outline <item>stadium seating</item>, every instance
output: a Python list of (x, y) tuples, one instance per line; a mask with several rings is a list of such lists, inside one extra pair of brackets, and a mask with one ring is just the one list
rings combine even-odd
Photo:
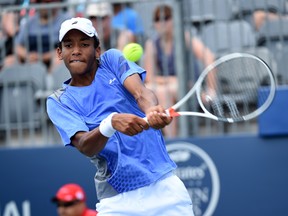
[(240, 51), (244, 48), (253, 47), (256, 45), (256, 39), (255, 34), (252, 28), (248, 22), (241, 20), (235, 20), (226, 22), (224, 21), (214, 22), (207, 25), (203, 26), (201, 33), (201, 37), (205, 44), (218, 56), (231, 52), (236, 51)]
[(287, 18), (283, 18), (281, 19), (271, 20), (267, 20), (262, 28), (261, 28), (257, 37), (257, 40), (258, 46), (263, 46), (268, 48), (273, 55), (277, 63), (279, 75), (283, 78), (280, 79), (283, 84), (288, 83), (288, 78), (287, 71), (288, 65), (286, 57), (287, 59), (288, 50), (287, 52), (288, 42), (288, 20)]
[(210, 0), (188, 0), (186, 1), (190, 1), (186, 3), (191, 6), (189, 7), (185, 8), (190, 15), (190, 20), (191, 18), (192, 23), (198, 23), (196, 22), (205, 23), (211, 21), (219, 21), (219, 20), (223, 21), (230, 20), (232, 17), (232, 0), (216, 0), (218, 1)]
[(52, 74), (52, 80), (53, 84), (52, 86), (53, 90), (55, 90), (61, 87), (63, 82), (70, 78), (70, 73), (68, 69), (66, 67), (64, 63), (63, 63), (59, 65), (52, 71), (51, 76)]
[(0, 77), (0, 130), (12, 130), (20, 128), (30, 128), (31, 126), (34, 128), (40, 127), (40, 120), (43, 114), (43, 109), (41, 114), (41, 108), (35, 97), (36, 92), (42, 89), (45, 89), (45, 84), (46, 68), (44, 65), (36, 63), (38, 64), (19, 64), (8, 67), (1, 70)]

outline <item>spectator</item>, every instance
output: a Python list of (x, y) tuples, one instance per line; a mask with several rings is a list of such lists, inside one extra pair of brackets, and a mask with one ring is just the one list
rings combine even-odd
[(287, 15), (282, 15), (278, 13), (272, 12), (261, 10), (255, 10), (253, 13), (253, 23), (256, 31), (259, 31), (263, 25), (264, 25), (265, 21), (269, 20), (274, 21), (272, 20), (277, 20), (283, 18), (288, 18)]
[(1, 50), (0, 54), (1, 54), (0, 58), (4, 61), (0, 64), (0, 69), (2, 65), (3, 66), (9, 66), (14, 64), (16, 60), (13, 54), (14, 52), (13, 48), (14, 46), (14, 38), (18, 31), (18, 15), (12, 11), (8, 12), (3, 12), (1, 21), (0, 36), (0, 43), (1, 45), (0, 50)]
[(35, 14), (36, 9), (32, 7), (30, 8), (29, 9), (29, 5), (37, 3), (37, 0), (23, 0), (22, 5), (22, 9), (20, 11), (20, 15), (23, 21), (24, 20), (25, 20), (26, 17), (24, 16), (34, 16)]
[[(137, 42), (141, 44), (143, 39), (144, 33), (144, 29), (141, 17), (139, 15), (135, 10), (131, 8), (129, 3), (113, 3), (113, 11), (114, 15), (112, 19), (112, 28), (118, 31), (128, 30), (131, 31), (132, 35), (131, 34), (129, 38), (127, 38), (128, 42), (122, 41), (121, 44), (126, 44), (129, 42)], [(126, 38), (121, 38), (124, 39)]]
[(86, 15), (92, 22), (94, 27), (97, 31), (101, 37), (99, 38), (102, 45), (101, 49), (103, 53), (104, 52), (109, 49), (112, 48), (116, 48), (120, 50), (122, 50), (127, 43), (134, 42), (135, 40), (134, 34), (131, 30), (124, 28), (120, 30), (120, 28), (118, 29), (114, 29), (111, 24), (111, 20), (113, 15), (112, 8), (111, 4), (107, 2), (101, 2), (99, 3), (92, 3), (87, 6)]
[[(15, 57), (14, 56), (14, 38), (18, 32), (19, 28), (19, 14), (13, 11), (3, 11), (0, 18), (0, 69), (4, 66), (8, 66), (13, 65), (16, 61)], [(8, 3), (0, 3), (0, 7), (4, 8), (5, 6), (9, 6), (13, 4), (11, 3), (6, 2)], [(16, 0), (16, 1), (12, 3), (16, 5), (20, 4), (20, 0)]]
[[(157, 6), (153, 15), (154, 26), (157, 34), (155, 38), (149, 38), (145, 44), (144, 67), (147, 71), (147, 77), (146, 82), (147, 86), (155, 91), (161, 105), (167, 108), (171, 106), (176, 102), (178, 90), (178, 83), (175, 63), (174, 34), (172, 15), (172, 10), (170, 6), (165, 4)], [(210, 50), (196, 37), (191, 37), (189, 32), (185, 32), (185, 40), (187, 47), (187, 49), (192, 51), (195, 57), (199, 60), (206, 66), (210, 64), (214, 61), (214, 56)], [(177, 121), (174, 120), (170, 125), (164, 128), (164, 133), (166, 137), (175, 137), (177, 134)]]
[(66, 184), (61, 187), (57, 192), (55, 196), (53, 197), (51, 201), (57, 204), (57, 212), (59, 216), (95, 216), (97, 215), (97, 211), (90, 209), (88, 209), (86, 202), (86, 195), (82, 187), (77, 184), (69, 183), (71, 184)]
[[(52, 70), (52, 66), (57, 65), (61, 62), (57, 59), (55, 54), (55, 50), (57, 46), (59, 33), (58, 30), (62, 22), (66, 19), (70, 17), (67, 13), (65, 13), (58, 8), (54, 8), (50, 9), (46, 8), (42, 8), (36, 12), (34, 16), (30, 17), (21, 24), (20, 27), (19, 33), (16, 39), (16, 49), (18, 57), (21, 62), (35, 62), (42, 61), (47, 67), (50, 72)], [(61, 2), (61, 0), (37, 0), (36, 3), (42, 4), (46, 4), (54, 2)]]
[(86, 15), (91, 21), (94, 27), (97, 31), (101, 37), (99, 37), (101, 45), (103, 46), (101, 48), (103, 52), (106, 50), (116, 46), (116, 42), (113, 42), (113, 40), (111, 37), (112, 32), (111, 23), (111, 18), (113, 14), (111, 4), (106, 2), (102, 2), (100, 3), (92, 3), (87, 6)]
[(89, 1), (85, 0), (64, 0), (67, 6), (68, 5), (70, 6), (67, 8), (70, 13), (71, 14), (72, 14), (76, 17), (84, 17), (85, 15), (85, 10), (88, 2), (89, 3), (94, 1), (94, 2), (97, 0), (87, 0)]

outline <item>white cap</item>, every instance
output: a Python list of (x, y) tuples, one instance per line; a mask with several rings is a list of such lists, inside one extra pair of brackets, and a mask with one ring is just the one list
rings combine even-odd
[(88, 5), (86, 11), (86, 15), (89, 16), (101, 17), (110, 16), (112, 15), (112, 8), (110, 4), (111, 3), (105, 2), (101, 2), (99, 3), (93, 3)]
[(76, 29), (83, 32), (84, 33), (88, 36), (91, 37), (95, 36), (98, 37), (98, 35), (95, 29), (92, 24), (92, 23), (89, 19), (77, 17), (78, 18), (72, 18), (65, 21), (61, 24), (61, 27), (59, 33), (59, 41), (61, 42), (66, 33), (73, 29)]

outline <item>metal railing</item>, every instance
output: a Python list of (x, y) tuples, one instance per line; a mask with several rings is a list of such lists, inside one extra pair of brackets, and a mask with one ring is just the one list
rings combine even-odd
[[(192, 51), (187, 49), (184, 32), (190, 32), (192, 37), (197, 37), (213, 51), (216, 57), (235, 51), (251, 52), (263, 57), (278, 76), (278, 83), (286, 85), (288, 81), (286, 60), (283, 61), (287, 48), (288, 28), (286, 14), (282, 4), (286, 5), (288, 1), (273, 1), (273, 5), (264, 0), (260, 5), (258, 0), (250, 1), (255, 3), (249, 8), (242, 6), (242, 0), (178, 0), (154, 1), (150, 0), (134, 1), (108, 1), (112, 3), (130, 3), (131, 7), (136, 10), (142, 19), (145, 32), (143, 44), (144, 47), (146, 39), (153, 36), (155, 32), (152, 19), (155, 6), (165, 3), (171, 5), (173, 9), (174, 41), (175, 62), (179, 87), (178, 92), (178, 98), (182, 97), (197, 78), (197, 74), (205, 66), (196, 60)], [(14, 86), (4, 82), (3, 74), (6, 69), (4, 65), (5, 47), (0, 36), (0, 61), (2, 65), (0, 73), (0, 110), (2, 118), (0, 125), (0, 146), (31, 146), (52, 145), (61, 143), (58, 133), (48, 118), (45, 109), (45, 98), (53, 89), (52, 72), (47, 70), (44, 78), (46, 83), (36, 91), (32, 88), (34, 97), (30, 109), (27, 104), (25, 113), (19, 104), (9, 101), (13, 95), (18, 98), (29, 96), (19, 88), (25, 86), (29, 89), (29, 82), (17, 82)], [(234, 124), (227, 124), (197, 117), (180, 117), (177, 136), (183, 137), (192, 136), (208, 136), (247, 133), (257, 133), (258, 124), (257, 120)], [(22, 6), (12, 6), (0, 7), (0, 21), (7, 12), (14, 12), (18, 17), (15, 21), (14, 28), (30, 17), (29, 11), (37, 11), (47, 8), (49, 16), (52, 16), (52, 10), (56, 8), (63, 13), (67, 13), (71, 16), (85, 16), (85, 8), (93, 1), (75, 1), (71, 2), (56, 3)], [(255, 10), (265, 12), (262, 28), (256, 29), (253, 17)], [(280, 16), (278, 18), (269, 20), (268, 14), (271, 12)], [(15, 111), (13, 125), (11, 121), (11, 109), (8, 105), (12, 106)], [(30, 122), (23, 123), (23, 119), (33, 114)], [(14, 46), (15, 64), (21, 65), (16, 56), (16, 51)], [(255, 39), (254, 43), (244, 42), (252, 37)], [(197, 104), (186, 104), (197, 110)], [(218, 25), (226, 30), (219, 32)], [(195, 61), (198, 65), (198, 71), (195, 70)], [(225, 4), (224, 12), (219, 10), (224, 8), (220, 4)], [(239, 38), (234, 36), (237, 30)], [(39, 113), (34, 112), (35, 105)], [(143, 61), (138, 62), (143, 67)], [(55, 46), (49, 47), (52, 51)], [(41, 43), (41, 37), (37, 42)], [(273, 36), (271, 31), (276, 32)], [(279, 28), (272, 30), (275, 26)], [(281, 11), (276, 10), (281, 7)], [(238, 38), (240, 42), (236, 44)]]

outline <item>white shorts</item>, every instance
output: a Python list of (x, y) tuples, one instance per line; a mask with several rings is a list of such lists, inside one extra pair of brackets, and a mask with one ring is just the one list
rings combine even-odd
[(99, 212), (97, 216), (162, 216), (194, 216), (192, 208), (192, 202), (190, 197), (183, 183), (176, 175), (172, 175), (162, 180), (156, 182), (148, 186), (144, 187), (131, 191), (119, 194), (110, 198), (106, 198), (101, 200), (100, 202), (96, 204), (96, 208)]

